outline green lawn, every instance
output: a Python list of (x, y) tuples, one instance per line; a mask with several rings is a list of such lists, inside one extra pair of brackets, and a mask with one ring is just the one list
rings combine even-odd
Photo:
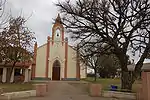
[(3, 88), (3, 91), (6, 92), (14, 92), (19, 91), (32, 90), (34, 89), (34, 84), (38, 84), (43, 83), (45, 82), (31, 82), (27, 83), (18, 83), (14, 84), (16, 83), (10, 84), (8, 83), (4, 84), (0, 84), (0, 88)]
[[(103, 89), (106, 90), (110, 90), (110, 85), (114, 85), (118, 86), (119, 90), (121, 86), (121, 84), (120, 79), (106, 79), (98, 78), (96, 82), (94, 82), (94, 78), (89, 77), (89, 78), (84, 79), (84, 81), (92, 82), (102, 84)], [(133, 85), (132, 92), (136, 92), (138, 88), (141, 83), (140, 81), (136, 81)]]
[[(14, 84), (0, 84), (0, 88), (4, 88), (4, 92), (10, 92), (21, 91), (30, 90), (34, 89), (34, 84), (46, 83), (44, 82), (29, 82), (31, 83), (20, 84), (22, 83), (18, 84), (20, 83)], [(103, 90), (108, 90), (110, 89), (110, 85), (117, 85), (120, 89), (120, 79), (104, 79), (98, 78), (96, 82), (97, 83), (102, 84), (103, 88)], [(77, 83), (69, 83), (77, 87), (84, 89), (84, 91), (88, 91), (88, 85), (86, 84), (80, 84), (80, 85)], [(141, 83), (141, 81), (136, 81), (133, 85), (133, 87), (132, 92), (136, 92), (138, 88)], [(94, 78), (87, 78), (85, 79), (84, 80), (84, 81), (93, 82)]]

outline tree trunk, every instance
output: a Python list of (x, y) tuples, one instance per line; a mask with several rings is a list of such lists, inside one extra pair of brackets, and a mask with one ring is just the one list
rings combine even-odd
[(94, 69), (94, 75), (95, 73), (94, 78), (95, 83), (97, 79), (97, 74), (96, 76), (97, 71), (98, 70)]
[(126, 90), (131, 91), (132, 90), (132, 86), (133, 82), (132, 72), (127, 71), (129, 72), (126, 71), (122, 71), (121, 76), (121, 88), (122, 90)]
[(129, 71), (128, 70), (127, 66), (128, 60), (128, 58), (126, 54), (122, 53), (118, 56), (118, 57), (120, 61), (121, 69), (121, 88), (122, 90), (126, 90), (131, 91), (132, 90), (133, 78), (133, 73)]
[(11, 68), (8, 68), (6, 78), (7, 76), (7, 83), (10, 83), (11, 76), (16, 63), (17, 62), (14, 62)]
[(97, 78), (96, 74), (95, 73), (94, 77), (95, 75), (94, 80), (96, 83)]

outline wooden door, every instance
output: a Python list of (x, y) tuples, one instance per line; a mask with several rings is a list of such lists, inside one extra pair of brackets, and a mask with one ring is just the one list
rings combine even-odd
[(57, 60), (56, 60), (53, 65), (52, 72), (52, 80), (60, 80), (60, 62)]
[(60, 67), (53, 67), (52, 80), (60, 80)]

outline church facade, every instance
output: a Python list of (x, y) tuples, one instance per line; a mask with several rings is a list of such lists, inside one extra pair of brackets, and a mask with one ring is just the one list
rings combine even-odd
[(47, 38), (47, 42), (44, 44), (38, 47), (36, 42), (34, 49), (34, 64), (32, 68), (32, 79), (39, 79), (58, 80), (79, 80), (82, 78), (86, 78), (86, 68), (82, 67), (78, 58), (78, 54), (77, 51), (68, 44), (68, 39), (66, 38), (64, 38), (64, 28), (62, 24), (61, 23), (61, 19), (59, 15), (58, 15), (56, 19), (55, 23), (52, 28), (52, 37), (48, 36)]

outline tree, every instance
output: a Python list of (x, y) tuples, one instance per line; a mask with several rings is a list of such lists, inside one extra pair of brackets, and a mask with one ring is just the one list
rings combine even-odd
[(111, 52), (113, 49), (110, 45), (106, 44), (103, 46), (102, 46), (104, 50), (105, 48), (105, 53), (101, 53), (99, 60), (99, 62), (101, 66), (99, 70), (99, 72), (100, 76), (104, 78), (105, 77), (110, 78), (111, 77), (115, 77), (116, 73), (117, 73), (117, 69), (121, 68), (120, 67), (119, 59), (115, 56), (117, 55), (111, 53)]
[[(90, 54), (91, 54), (91, 50), (92, 49), (88, 47), (91, 47), (88, 43), (87, 45), (86, 43), (85, 48), (79, 49), (80, 57), (81, 64), (82, 62), (85, 66), (90, 68), (94, 70), (94, 81), (96, 81), (97, 77), (97, 73), (100, 67), (100, 65), (99, 61), (100, 55), (96, 54), (91, 55), (87, 56), (85, 55)], [(92, 48), (93, 49), (98, 49), (96, 48)], [(79, 44), (78, 47), (80, 48)]]
[[(109, 55), (103, 54), (98, 53), (100, 54), (95, 53), (97, 54), (89, 55), (94, 51), (92, 50), (97, 51), (100, 49), (92, 47), (92, 49), (90, 44), (85, 44), (84, 48), (80, 48), (80, 51), (79, 51), (81, 59), (80, 59), (82, 63), (83, 63), (87, 66), (85, 67), (88, 67), (94, 70), (94, 74), (95, 80), (96, 82), (97, 74), (98, 73), (101, 75), (99, 76), (106, 77), (115, 76), (117, 71), (117, 68), (120, 68), (120, 65), (118, 60), (116, 56), (113, 54)], [(107, 52), (108, 54), (110, 51), (110, 49), (108, 49)], [(79, 48), (81, 44), (82, 47), (82, 43), (81, 42), (79, 46), (78, 44)], [(107, 46), (103, 47), (105, 48), (109, 47)], [(90, 56), (87, 56), (88, 55)]]
[(114, 54), (108, 55), (104, 54), (100, 56), (99, 62), (101, 66), (98, 71), (98, 72), (102, 78), (108, 78), (115, 77), (115, 76), (117, 73), (117, 69), (121, 68), (120, 67), (120, 66), (119, 62), (117, 58)]
[[(106, 43), (107, 44), (111, 46), (111, 48), (113, 48), (109, 54), (115, 54), (116, 56), (119, 60), (121, 67), (121, 84), (122, 82), (121, 87), (123, 89), (127, 89), (131, 90), (132, 89), (132, 85), (138, 76), (140, 71), (143, 64), (144, 59), (146, 58), (150, 50), (150, 1), (148, 0), (77, 0), (74, 2), (69, 1), (71, 0), (66, 0), (68, 1), (58, 2), (56, 5), (60, 10), (63, 16), (63, 23), (68, 31), (71, 35), (72, 38), (78, 41), (84, 41), (84, 44), (82, 44), (81, 48), (84, 48), (84, 45), (88, 43), (92, 44), (91, 49), (94, 45), (94, 47), (100, 48), (100, 50), (91, 52), (90, 56), (97, 53), (101, 53), (105, 54), (105, 49), (101, 46), (101, 48), (96, 45), (94, 44), (101, 44), (99, 46)], [(129, 49), (133, 54), (138, 53), (139, 53), (139, 58), (135, 66), (136, 66), (134, 71), (131, 76), (131, 74), (128, 70), (127, 66), (128, 62), (128, 58), (127, 56)]]
[(10, 17), (11, 16), (7, 13), (5, 13), (5, 4), (7, 0), (0, 0), (0, 29), (3, 29), (4, 27), (7, 23)]
[(0, 61), (4, 63), (5, 65), (9, 63), (12, 63), (12, 68), (11, 66), (10, 72), (7, 78), (7, 81), (10, 82), (10, 79), (11, 75), (16, 63), (19, 62), (23, 62), (28, 61), (30, 60), (32, 56), (33, 44), (35, 41), (34, 33), (29, 30), (27, 26), (26, 28), (25, 21), (26, 23), (26, 19), (20, 16), (16, 18), (10, 18), (8, 26), (0, 33), (0, 38), (2, 42), (0, 43), (0, 47), (1, 57)]

